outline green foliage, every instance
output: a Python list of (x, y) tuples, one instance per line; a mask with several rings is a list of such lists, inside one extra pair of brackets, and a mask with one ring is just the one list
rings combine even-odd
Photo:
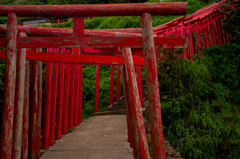
[(185, 158), (238, 158), (240, 154), (239, 148), (240, 144), (240, 115), (239, 117), (240, 108), (239, 103), (236, 103), (240, 91), (239, 86), (240, 77), (239, 64), (240, 60), (238, 52), (240, 45), (234, 44), (228, 44), (225, 46), (215, 46), (205, 50), (200, 56), (196, 56), (194, 61), (183, 59), (179, 59), (174, 51), (168, 50), (168, 57), (159, 64), (159, 72), (160, 92), (162, 111), (162, 116), (164, 128), (164, 133), (169, 141), (180, 151)]

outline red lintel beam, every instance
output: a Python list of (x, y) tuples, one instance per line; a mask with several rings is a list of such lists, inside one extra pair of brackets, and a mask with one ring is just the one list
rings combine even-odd
[[(71, 48), (82, 47), (87, 48), (85, 47), (102, 48), (114, 48), (123, 47), (138, 48), (142, 48), (143, 41), (141, 37), (136, 38), (110, 37), (23, 37), (18, 37), (17, 40), (17, 47), (20, 48)], [(154, 38), (155, 44), (155, 46), (163, 48), (186, 48), (187, 46), (186, 39), (184, 38), (174, 38), (176, 37), (168, 38), (156, 37)], [(0, 38), (0, 47), (6, 47), (7, 42), (5, 38)]]
[[(26, 32), (29, 36), (69, 36), (73, 36), (73, 29), (59, 28), (41, 27), (22, 26), (18, 26), (18, 30)], [(142, 30), (138, 30), (141, 28), (129, 28), (125, 29), (107, 29), (89, 30), (84, 30), (85, 34), (85, 35), (90, 36), (110, 37), (142, 37), (142, 34), (139, 32)], [(0, 25), (0, 33), (6, 34), (7, 30), (7, 25)]]
[(123, 4), (125, 3), (119, 4), (102, 4), (80, 5), (0, 5), (0, 16), (7, 16), (9, 12), (14, 12), (20, 17), (87, 17), (92, 16), (90, 17), (99, 16), (138, 16), (144, 13), (148, 13), (152, 15), (182, 15), (186, 14), (187, 8), (187, 2), (176, 2), (172, 3), (170, 2), (168, 3), (129, 3)]
[[(62, 62), (71, 63), (75, 63), (94, 64), (104, 64), (108, 65), (111, 64), (113, 65), (124, 64), (124, 59), (122, 55), (113, 56), (97, 55), (72, 54), (62, 53), (51, 53), (41, 52), (27, 51), (26, 60), (33, 61), (39, 61), (56, 62), (60, 63)], [(144, 65), (144, 60), (142, 57), (134, 56), (133, 57), (134, 65)], [(5, 59), (6, 57), (6, 51), (0, 51), (0, 59)]]

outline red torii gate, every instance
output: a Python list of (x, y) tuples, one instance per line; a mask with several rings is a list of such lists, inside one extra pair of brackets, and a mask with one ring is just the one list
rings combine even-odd
[[(0, 47), (7, 48), (7, 50), (0, 53), (0, 57), (6, 60), (5, 80), (4, 89), (3, 122), (1, 132), (1, 145), (0, 150), (2, 158), (29, 158), (35, 158), (39, 156), (40, 152), (41, 129), (42, 71), (42, 65), (41, 61), (53, 62), (55, 63), (47, 63), (46, 70), (46, 82), (42, 147), (48, 150), (48, 144), (52, 145), (54, 138), (54, 130), (56, 107), (49, 108), (51, 104), (56, 106), (58, 67), (57, 63), (67, 63), (65, 73), (67, 83), (63, 82), (64, 76), (64, 65), (61, 64), (60, 70), (59, 95), (63, 100), (59, 102), (65, 111), (62, 115), (64, 120), (67, 114), (68, 96), (69, 87), (68, 84), (70, 79), (70, 84), (69, 127), (71, 128), (81, 122), (81, 95), (79, 103), (73, 99), (78, 99), (78, 93), (81, 94), (81, 82), (82, 64), (99, 64), (107, 64), (120, 65), (127, 107), (127, 115), (129, 138), (130, 143), (133, 148), (135, 157), (145, 159), (150, 158), (149, 153), (144, 126), (135, 73), (134, 65), (145, 65), (147, 79), (148, 99), (152, 146), (153, 148), (153, 158), (165, 158), (164, 144), (163, 139), (160, 104), (155, 51), (155, 47), (166, 48), (185, 48), (186, 39), (179, 38), (166, 38), (154, 37), (153, 34), (151, 15), (177, 15), (186, 13), (187, 3), (181, 2), (177, 3), (111, 4), (97, 5), (29, 5), (25, 6), (17, 5), (13, 6), (3, 5), (0, 6), (0, 16), (8, 16), (8, 25), (0, 27), (2, 33), (7, 33), (7, 37), (0, 38)], [(84, 18), (90, 16), (141, 16), (142, 34), (138, 34), (140, 29), (129, 29), (126, 34), (124, 30), (84, 30)], [(21, 27), (17, 25), (18, 21), (17, 16), (38, 16), (45, 17), (58, 16), (73, 17), (73, 30), (68, 29), (32, 28)], [(22, 122), (28, 115), (27, 109), (29, 97), (28, 92), (28, 62), (25, 60), (31, 60), (31, 85), (30, 89), (31, 95), (30, 107), (29, 148), (25, 146), (28, 135), (25, 129), (29, 122)], [(84, 48), (96, 48), (101, 50), (101, 54), (90, 55), (84, 53)], [(49, 49), (47, 54), (36, 48), (56, 48), (55, 50)], [(63, 48), (60, 52), (65, 52), (67, 48), (72, 48), (72, 54), (68, 53), (59, 53), (59, 48)], [(66, 132), (67, 121), (64, 121), (62, 126)], [(35, 51), (31, 50), (26, 51), (26, 48), (35, 48)], [(50, 124), (50, 109), (52, 113)], [(74, 90), (74, 83), (78, 86)], [(74, 79), (75, 72), (78, 76)], [(56, 138), (59, 138), (59, 130)], [(19, 37), (16, 36), (19, 30)], [(57, 126), (58, 130), (62, 127)], [(53, 83), (50, 82), (53, 77)], [(52, 86), (53, 92), (50, 92)], [(132, 54), (131, 47), (134, 51)], [(135, 52), (136, 56), (132, 56)]]

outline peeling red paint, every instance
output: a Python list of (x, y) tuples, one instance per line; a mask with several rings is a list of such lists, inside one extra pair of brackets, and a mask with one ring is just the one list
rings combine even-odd
[(0, 156), (7, 159), (12, 157), (12, 144), (13, 128), (14, 106), (15, 92), (16, 72), (17, 46), (16, 38), (17, 40), (17, 31), (18, 19), (15, 13), (9, 13), (8, 15), (8, 19), (7, 26), (8, 24), (7, 35), (7, 42), (5, 46), (7, 46), (6, 60), (5, 69), (5, 74), (4, 93), (4, 97), (2, 111), (2, 127), (0, 131)]
[(129, 90), (128, 92), (131, 110), (132, 118), (132, 123), (134, 131), (133, 135), (136, 148), (136, 158), (143, 159), (150, 159), (149, 151), (148, 146), (146, 135), (143, 118), (141, 109), (141, 105), (139, 95), (135, 73), (135, 70), (132, 57), (131, 50), (130, 48), (123, 48), (124, 59), (125, 61), (126, 73), (127, 85)]
[(10, 12), (15, 12), (19, 16), (28, 17), (28, 16), (32, 17), (36, 16), (37, 17), (72, 17), (107, 16), (135, 16), (140, 15), (147, 12), (153, 15), (181, 15), (186, 14), (187, 8), (187, 2), (176, 2), (174, 3), (138, 3), (116, 4), (103, 4), (81, 5), (23, 5), (0, 5), (0, 16), (6, 16)]
[(146, 73), (148, 98), (149, 119), (151, 134), (151, 139), (153, 155), (153, 159), (164, 159), (165, 157), (165, 153), (163, 135), (162, 129), (161, 110), (160, 104), (159, 89), (158, 84), (157, 67), (155, 51), (152, 24), (151, 14), (146, 13), (141, 16), (141, 20), (143, 36), (143, 50), (144, 52)]

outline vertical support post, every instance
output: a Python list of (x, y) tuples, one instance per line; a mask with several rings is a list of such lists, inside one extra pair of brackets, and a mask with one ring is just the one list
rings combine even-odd
[(109, 105), (112, 105), (113, 103), (113, 93), (114, 87), (113, 89), (114, 85), (114, 65), (110, 65), (110, 84), (109, 99)]
[(82, 90), (83, 78), (83, 66), (84, 65), (80, 64), (80, 75), (79, 79), (80, 77), (79, 90), (79, 110), (78, 119), (78, 123), (81, 123), (82, 121), (82, 92), (83, 94)]
[(146, 13), (141, 16), (141, 20), (143, 39), (143, 49), (145, 61), (146, 74), (147, 80), (148, 103), (148, 104), (151, 135), (151, 139), (153, 154), (153, 159), (164, 158), (165, 158), (165, 154), (164, 143), (162, 127), (161, 112), (158, 81), (157, 68), (156, 58), (155, 55), (154, 42), (153, 35), (152, 22), (151, 15), (147, 13)]
[(143, 100), (142, 89), (142, 85), (141, 70), (141, 66), (137, 66), (137, 81), (139, 94), (141, 106), (143, 109)]
[(21, 155), (21, 159), (28, 159), (28, 143), (29, 121), (29, 63), (27, 60), (25, 63), (25, 73), (24, 96), (23, 117), (23, 122), (22, 139), (22, 146)]
[[(63, 96), (64, 92), (64, 70), (65, 64), (60, 64), (60, 71), (59, 84), (58, 101), (57, 119), (56, 130), (56, 134), (55, 139), (57, 140), (61, 138), (61, 131), (63, 116), (63, 101), (65, 97)], [(65, 48), (62, 48), (61, 52), (64, 53), (65, 53)]]
[(134, 140), (134, 133), (133, 122), (132, 115), (131, 111), (132, 112), (130, 100), (128, 94), (129, 94), (127, 82), (126, 73), (126, 69), (124, 65), (121, 65), (120, 69), (123, 85), (123, 92), (125, 100), (126, 108), (127, 125), (128, 131), (128, 140), (130, 143), (130, 148), (131, 146), (133, 148), (133, 152), (135, 157), (137, 156), (136, 147)]
[[(46, 70), (45, 87), (44, 109), (43, 118), (43, 131), (42, 148), (44, 149), (48, 149), (49, 145), (49, 138), (50, 120), (51, 102), (51, 96), (52, 78), (52, 63), (47, 63), (46, 66)], [(49, 47), (48, 52), (52, 52), (52, 48), (51, 50)]]
[(128, 91), (131, 104), (131, 109), (132, 119), (134, 130), (134, 143), (135, 141), (137, 155), (136, 158), (143, 159), (150, 159), (149, 151), (148, 146), (146, 135), (143, 118), (142, 114), (141, 107), (138, 90), (135, 72), (135, 70), (132, 57), (131, 49), (129, 48), (123, 48), (123, 52), (126, 70), (127, 84), (129, 91)]
[(73, 125), (75, 128), (78, 124), (78, 115), (79, 109), (78, 111), (79, 105), (79, 65), (76, 65), (76, 71), (75, 84), (75, 88), (74, 92), (76, 93), (74, 93), (75, 97), (75, 101), (74, 108), (75, 108), (74, 111), (74, 121)]
[[(51, 101), (51, 112), (50, 129), (50, 133), (49, 144), (50, 146), (54, 144), (54, 134), (55, 130), (56, 114), (56, 108), (57, 96), (57, 92), (58, 76), (58, 65), (59, 64), (55, 63), (53, 65), (53, 75), (52, 84)], [(55, 48), (54, 51), (55, 52), (59, 52), (59, 48)]]
[[(38, 95), (38, 99), (37, 118), (37, 150), (36, 152), (37, 158), (40, 157), (41, 141), (41, 131), (42, 127), (41, 129), (42, 122), (41, 124), (42, 116), (42, 62), (40, 61), (37, 62), (38, 75), (37, 80), (38, 78), (37, 83)], [(38, 52), (42, 52), (42, 49), (40, 48), (39, 47)]]
[[(15, 106), (14, 111), (13, 136), (13, 148), (12, 157), (13, 159), (17, 159), (21, 158), (22, 137), (23, 120), (23, 114), (24, 98), (25, 78), (25, 70), (26, 52), (26, 48), (22, 48), (18, 50), (17, 57), (17, 62), (16, 81), (16, 85)], [(27, 34), (24, 32), (20, 32), (19, 35), (19, 37), (27, 37)]]
[[(77, 75), (76, 79), (75, 98), (75, 104), (74, 121), (74, 126), (75, 126), (82, 121), (82, 72), (83, 66), (81, 63), (80, 65), (76, 65)], [(73, 17), (73, 32), (74, 36), (83, 36), (84, 34), (84, 17)], [(84, 48), (73, 48), (74, 54), (79, 54), (84, 51)]]
[(99, 96), (99, 81), (100, 69), (100, 65), (98, 65), (100, 64), (96, 65), (96, 75), (95, 90), (95, 104), (94, 108), (95, 112), (98, 112), (98, 108)]
[(74, 84), (75, 72), (75, 65), (73, 64), (71, 64), (71, 68), (70, 79), (70, 97), (69, 110), (69, 114), (68, 127), (69, 129), (73, 129), (73, 122), (74, 106), (74, 88), (75, 82)]
[(65, 134), (63, 135), (67, 134), (68, 122), (68, 107), (69, 101), (68, 103), (69, 99), (69, 90), (70, 74), (70, 64), (66, 64), (65, 71), (65, 75), (64, 80), (65, 78), (64, 87), (64, 92), (63, 107), (63, 112), (62, 127), (62, 134)]
[(18, 19), (15, 13), (10, 13), (8, 14), (7, 31), (7, 48), (5, 70), (5, 74), (4, 93), (4, 97), (2, 113), (2, 125), (0, 137), (0, 156), (3, 158), (11, 158), (12, 154), (12, 145), (13, 127), (14, 105), (15, 93), (16, 71), (17, 48), (17, 31)]
[(116, 88), (116, 100), (117, 102), (120, 98), (120, 69), (118, 64), (117, 66), (117, 75)]
[(38, 70), (37, 61), (32, 61), (31, 64), (30, 81), (30, 105), (29, 114), (30, 118), (29, 123), (29, 157), (30, 159), (34, 159), (38, 158), (36, 156), (37, 140), (36, 142), (37, 126), (37, 118), (38, 100), (38, 91), (37, 87), (38, 79), (37, 80), (38, 74)]

